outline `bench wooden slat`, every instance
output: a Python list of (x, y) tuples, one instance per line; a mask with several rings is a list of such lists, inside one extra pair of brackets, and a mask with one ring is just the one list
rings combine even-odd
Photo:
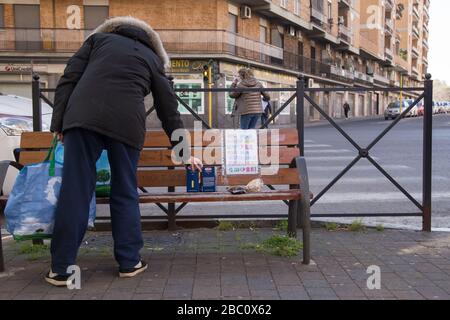
[[(252, 194), (253, 193), (238, 195), (234, 195), (228, 192), (200, 193), (175, 193), (153, 194), (144, 194), (140, 195), (139, 200), (140, 203), (172, 203), (195, 202), (227, 202), (250, 201), (258, 201), (262, 200), (266, 201), (285, 200), (297, 200), (301, 198), (300, 190), (297, 190), (270, 191), (266, 191)], [(97, 198), (97, 204), (109, 204), (109, 198)]]
[[(185, 170), (139, 170), (137, 174), (138, 184), (141, 187), (154, 187), (177, 186), (181, 187), (186, 185), (186, 174)], [(293, 168), (280, 168), (277, 175), (272, 175), (262, 176), (264, 183), (272, 185), (283, 185), (298, 184), (299, 180), (298, 176), (297, 169)], [(225, 186), (244, 185), (259, 176), (251, 175), (242, 175), (228, 176), (224, 177), (219, 170), (217, 173), (217, 186)]]
[[(52, 133), (48, 132), (24, 132), (21, 137), (21, 148), (26, 149), (44, 149), (50, 147), (53, 137)], [(165, 131), (157, 130), (146, 132), (146, 138), (144, 144), (145, 148), (165, 147), (166, 148), (171, 146), (169, 139), (164, 132)], [(274, 129), (279, 131), (279, 146), (293, 146), (298, 144), (298, 138), (296, 128), (283, 128), (281, 129)], [(260, 144), (264, 144), (265, 139), (260, 139), (267, 135), (268, 139), (266, 145), (272, 145), (271, 134), (268, 134), (272, 129), (265, 129), (263, 130), (259, 130)], [(201, 146), (219, 147), (223, 144), (220, 138), (219, 141), (212, 141), (207, 137), (203, 137)], [(196, 136), (191, 132), (192, 142)], [(210, 133), (221, 131), (222, 130), (214, 129)]]
[[(169, 167), (174, 166), (179, 167), (184, 165), (174, 165), (171, 159), (172, 151), (167, 149), (165, 150), (143, 150), (141, 153), (141, 157), (138, 166), (151, 167)], [(271, 151), (278, 152), (279, 156), (279, 164), (284, 165), (290, 164), (293, 159), (299, 155), (299, 149), (290, 147), (269, 147), (261, 147), (259, 149), (260, 159), (267, 159)], [(48, 153), (45, 151), (31, 151), (25, 150), (20, 153), (20, 163), (25, 165), (42, 162)], [(217, 163), (207, 163), (206, 165), (220, 166), (222, 157), (221, 152), (221, 148), (202, 148), (203, 155), (214, 155), (214, 159), (218, 159)]]

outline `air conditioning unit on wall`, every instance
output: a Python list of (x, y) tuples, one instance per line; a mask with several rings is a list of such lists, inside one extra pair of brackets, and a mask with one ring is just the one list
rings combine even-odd
[(295, 37), (296, 35), (296, 31), (294, 27), (293, 26), (289, 26), (287, 29), (288, 32), (290, 36)]
[(252, 12), (251, 11), (251, 7), (247, 6), (242, 6), (240, 10), (240, 14), (242, 19), (250, 19), (251, 17)]

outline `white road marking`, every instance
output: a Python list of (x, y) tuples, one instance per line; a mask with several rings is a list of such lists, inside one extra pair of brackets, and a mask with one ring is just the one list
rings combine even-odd
[[(332, 203), (355, 202), (380, 201), (394, 201), (403, 200), (410, 201), (400, 191), (398, 192), (338, 192), (332, 192), (328, 193), (321, 198), (317, 203), (328, 204)], [(433, 199), (450, 199), (450, 192), (435, 192), (432, 196)], [(422, 193), (415, 192), (410, 195), (420, 202), (420, 200), (422, 197)]]
[(323, 144), (305, 144), (305, 148), (323, 148), (332, 147), (331, 145)]
[[(322, 156), (322, 157), (306, 156), (306, 159), (307, 163), (313, 161), (317, 162), (318, 161), (336, 161), (349, 160), (349, 161), (353, 160), (356, 156), (356, 155), (354, 156)], [(371, 157), (375, 160), (379, 160), (379, 158), (375, 157)]]
[(308, 154), (315, 153), (345, 153), (352, 152), (351, 150), (345, 149), (326, 149), (322, 150), (308, 150), (304, 153), (306, 153), (306, 156), (308, 156)]
[[(308, 171), (339, 171), (343, 170), (346, 166), (316, 166), (308, 165), (307, 167)], [(417, 170), (410, 167), (402, 165), (382, 165), (382, 167), (386, 170)], [(353, 167), (350, 171), (359, 171), (368, 170), (370, 169), (377, 170), (373, 165), (357, 165)]]
[[(340, 180), (341, 183), (366, 184), (370, 184), (383, 183), (389, 181), (382, 176), (370, 178), (363, 177), (359, 178), (345, 178), (345, 177)], [(323, 184), (327, 184), (335, 177), (325, 178), (315, 178), (310, 176), (309, 179), (310, 184), (314, 184), (318, 185)], [(422, 177), (399, 177), (395, 179), (399, 182), (416, 182), (421, 184), (422, 180)], [(450, 181), (450, 178), (440, 177), (433, 177), (433, 181)]]

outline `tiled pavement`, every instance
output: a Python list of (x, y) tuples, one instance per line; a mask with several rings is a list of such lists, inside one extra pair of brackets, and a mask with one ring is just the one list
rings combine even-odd
[[(141, 253), (151, 266), (145, 273), (133, 279), (117, 279), (117, 268), (111, 254), (111, 237), (109, 233), (89, 233), (80, 252), (79, 265), (82, 269), (82, 290), (50, 287), (42, 280), (49, 263), (48, 254), (31, 261), (29, 256), (18, 253), (18, 245), (11, 240), (4, 240), (6, 253), (7, 273), (0, 274), (0, 299), (308, 299), (450, 299), (450, 233), (425, 233), (409, 231), (388, 230), (381, 232), (370, 230), (363, 233), (355, 233), (343, 231), (329, 232), (323, 229), (314, 229), (312, 236), (312, 256), (314, 263), (309, 266), (302, 265), (300, 256), (293, 258), (278, 257), (243, 249), (244, 243), (255, 243), (276, 232), (268, 229), (225, 231), (199, 229), (176, 232), (154, 231), (145, 233), (145, 246)], [(368, 290), (366, 284), (368, 276), (366, 269), (374, 264), (381, 268), (381, 290)]]

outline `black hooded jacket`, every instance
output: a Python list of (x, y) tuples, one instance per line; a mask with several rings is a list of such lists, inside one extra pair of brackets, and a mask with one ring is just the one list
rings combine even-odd
[(163, 128), (169, 137), (175, 129), (183, 128), (174, 91), (164, 73), (164, 65), (168, 65), (168, 59), (158, 35), (146, 24), (140, 20), (128, 17), (121, 17), (108, 20), (92, 34), (74, 56), (70, 59), (57, 87), (51, 127), (52, 132), (64, 132), (72, 128), (84, 128), (112, 138), (138, 149), (142, 149), (146, 132), (145, 122), (146, 118), (144, 102), (144, 97), (152, 93), (158, 118), (161, 120)]

